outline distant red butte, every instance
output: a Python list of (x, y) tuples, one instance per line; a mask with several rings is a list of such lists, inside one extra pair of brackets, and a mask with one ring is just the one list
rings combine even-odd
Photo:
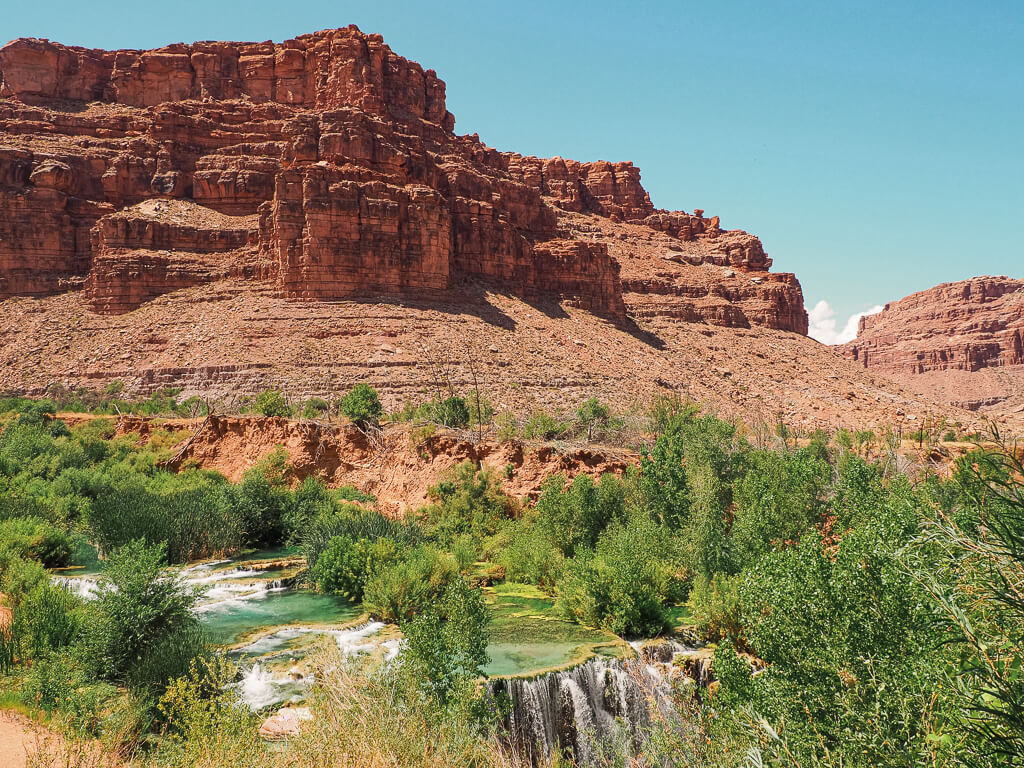
[(1024, 280), (984, 276), (958, 282), (946, 283), (887, 304), (881, 313), (861, 318), (856, 339), (843, 347), (844, 354), (867, 369), (884, 373), (904, 385), (942, 401), (995, 416), (1009, 417), (1024, 421)]

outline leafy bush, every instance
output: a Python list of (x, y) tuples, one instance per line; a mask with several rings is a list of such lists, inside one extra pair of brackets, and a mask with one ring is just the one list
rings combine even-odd
[(339, 536), (344, 536), (354, 541), (365, 539), (372, 541), (381, 538), (387, 538), (404, 547), (418, 543), (422, 537), (421, 531), (414, 522), (389, 518), (378, 511), (368, 509), (352, 504), (347, 504), (319, 515), (310, 522), (302, 538), (304, 552), (308, 566), (311, 570), (315, 569), (320, 556), (328, 547), (332, 539)]
[[(149, 546), (141, 539), (130, 542), (112, 554), (96, 603), (98, 614), (87, 626), (87, 643), (97, 676), (118, 683), (159, 684), (185, 673), (192, 659), (203, 647), (196, 642), (198, 621), (193, 611), (198, 595), (165, 570), (166, 550), (163, 545)], [(169, 653), (175, 649), (183, 649), (186, 653)]]
[(273, 417), (288, 417), (292, 416), (293, 412), (292, 408), (289, 404), (287, 399), (279, 390), (271, 389), (267, 389), (259, 393), (252, 406), (253, 411), (264, 416)]
[(399, 558), (400, 550), (396, 542), (387, 538), (368, 539), (362, 538), (355, 540), (345, 535), (332, 537), (326, 550), (321, 553), (311, 571), (311, 576), (320, 592), (340, 594), (355, 602), (362, 601), (366, 583), (378, 573)]
[(37, 659), (42, 658), (50, 652), (69, 646), (77, 639), (82, 628), (83, 619), (80, 599), (63, 587), (54, 586), (47, 582), (43, 582), (36, 585), (26, 596), (17, 613), (17, 621), (25, 635), (32, 656)]
[(91, 504), (88, 521), (90, 529), (102, 551), (111, 552), (135, 539), (142, 539), (152, 545), (162, 544), (170, 562), (179, 563), (232, 551), (240, 545), (247, 530), (260, 528), (243, 516), (248, 508), (243, 503), (253, 497), (252, 482), (237, 492), (241, 500), (233, 500), (231, 488), (201, 472), (189, 471), (177, 476), (161, 474), (150, 480), (138, 475), (131, 476), (125, 484), (113, 486), (103, 492)]
[(563, 571), (565, 559), (560, 547), (533, 523), (526, 521), (515, 521), (506, 527), (505, 531), (496, 538), (501, 540), (495, 547), (494, 557), (504, 570), (505, 578), (511, 582), (532, 584), (549, 593), (554, 592), (556, 584)]
[(564, 615), (582, 624), (602, 627), (618, 634), (655, 635), (669, 627), (669, 619), (665, 603), (672, 591), (672, 573), (668, 566), (670, 545), (664, 531), (644, 516), (637, 516), (626, 523), (614, 523), (602, 534), (594, 551), (584, 551), (567, 561), (564, 574), (557, 586), (557, 605)]
[(311, 398), (303, 404), (301, 411), (302, 417), (308, 419), (315, 419), (320, 418), (328, 412), (329, 408), (327, 401), (320, 398)]
[(71, 541), (68, 534), (51, 523), (36, 517), (11, 518), (0, 522), (0, 547), (19, 557), (36, 560), (49, 568), (65, 566), (69, 563), (72, 551)]
[(516, 502), (501, 491), (500, 484), (490, 472), (477, 470), (473, 463), (467, 461), (457, 466), (449, 478), (428, 489), (427, 496), (433, 503), (424, 509), (421, 513), (432, 535), (449, 547), (459, 535), (469, 535), (477, 539), (494, 534), (502, 522), (513, 516), (517, 508)]
[(605, 528), (614, 521), (625, 520), (625, 489), (621, 481), (611, 474), (604, 474), (597, 485), (588, 475), (579, 474), (567, 488), (564, 475), (558, 474), (546, 478), (536, 505), (538, 527), (561, 551), (567, 557), (572, 557), (577, 550), (594, 547)]
[(742, 574), (731, 575), (723, 573), (716, 573), (710, 579), (704, 574), (697, 578), (690, 593), (690, 601), (693, 616), (703, 636), (710, 641), (742, 637), (742, 623), (739, 590)]
[(735, 488), (734, 499), (736, 503), (731, 533), (731, 547), (736, 564), (741, 567), (752, 562), (773, 548), (778, 548), (788, 541), (795, 541), (814, 523), (819, 520), (824, 509), (823, 499), (830, 472), (830, 467), (807, 450), (788, 453), (764, 451), (750, 453), (745, 460), (744, 471)]
[(377, 573), (366, 583), (364, 591), (364, 606), (374, 616), (385, 621), (405, 621), (422, 612), (437, 600), (453, 582), (461, 578), (453, 557), (428, 546), (419, 546), (409, 551), (405, 557), (389, 565)]
[(570, 430), (569, 425), (545, 412), (535, 412), (527, 421), (523, 429), (523, 436), (527, 439), (553, 440), (563, 436)]
[(471, 418), (470, 410), (465, 400), (461, 397), (453, 396), (445, 399), (432, 401), (424, 406), (426, 418), (447, 427), (454, 428), (465, 428), (469, 426)]
[(488, 662), (486, 629), (491, 614), (480, 592), (468, 587), (460, 577), (451, 581), (437, 599), (424, 607), (423, 612), (400, 623), (407, 644), (402, 659), (422, 684), (427, 694), (447, 706), (455, 696), (472, 694), (483, 667)]
[(364, 427), (369, 424), (375, 424), (383, 414), (383, 408), (379, 399), (378, 394), (374, 388), (366, 384), (357, 384), (340, 402), (340, 409), (343, 414), (358, 425)]

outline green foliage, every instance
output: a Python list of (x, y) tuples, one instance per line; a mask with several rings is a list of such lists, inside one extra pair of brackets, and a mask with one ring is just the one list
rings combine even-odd
[(38, 561), (48, 568), (66, 566), (70, 561), (72, 550), (70, 537), (67, 533), (51, 523), (36, 517), (23, 517), (0, 521), (0, 547), (17, 556)]
[(315, 569), (320, 556), (327, 548), (334, 537), (344, 536), (355, 542), (364, 539), (371, 541), (381, 538), (390, 539), (402, 547), (410, 546), (419, 542), (422, 537), (419, 527), (413, 522), (392, 519), (375, 510), (371, 510), (352, 504), (345, 504), (320, 514), (309, 523), (302, 538), (303, 550), (310, 570)]
[(743, 474), (734, 491), (735, 509), (731, 533), (731, 551), (739, 567), (752, 563), (770, 550), (796, 540), (822, 516), (825, 487), (829, 479), (830, 469), (827, 463), (815, 457), (809, 449), (789, 453), (753, 452), (747, 456)]
[(247, 500), (251, 498), (252, 482), (235, 494), (221, 478), (191, 470), (178, 475), (160, 474), (149, 477), (139, 474), (131, 474), (104, 489), (92, 502), (88, 514), (89, 528), (102, 551), (111, 552), (135, 539), (142, 539), (152, 545), (163, 545), (169, 561), (179, 563), (229, 552), (240, 545), (251, 524), (244, 516)]
[(320, 398), (310, 398), (302, 405), (301, 412), (302, 418), (309, 419), (319, 419), (326, 415), (329, 410), (329, 405), (327, 401)]
[(452, 396), (442, 400), (431, 401), (424, 406), (426, 419), (451, 428), (465, 428), (469, 426), (471, 418), (470, 409), (463, 397)]
[(456, 562), (449, 554), (440, 552), (432, 547), (421, 545), (409, 550), (404, 558), (392, 563), (375, 574), (364, 585), (364, 605), (372, 615), (382, 620), (401, 622), (421, 613), (437, 601), (452, 583), (461, 578)]
[(690, 595), (692, 614), (704, 637), (711, 641), (715, 641), (727, 638), (741, 638), (743, 630), (739, 589), (743, 576), (738, 574), (715, 573), (710, 579), (705, 575), (698, 576), (695, 580)]
[(161, 743), (158, 764), (188, 768), (200, 765), (222, 768), (248, 768), (252, 766), (269, 764), (267, 751), (258, 734), (258, 717), (242, 704), (233, 685), (238, 670), (223, 656), (192, 661), (186, 673), (169, 682), (157, 705), (161, 718), (167, 725), (165, 740)]
[(148, 546), (140, 539), (128, 543), (111, 556), (96, 603), (97, 615), (87, 626), (87, 644), (97, 677), (120, 683), (134, 683), (141, 686), (165, 684), (171, 678), (180, 676), (203, 647), (196, 639), (197, 620), (192, 611), (197, 599), (197, 593), (181, 584), (176, 577), (164, 570), (166, 562), (164, 545)]
[(422, 510), (421, 514), (431, 535), (450, 547), (458, 536), (467, 535), (480, 539), (494, 534), (503, 521), (513, 516), (517, 508), (515, 502), (501, 491), (500, 483), (490, 472), (477, 470), (473, 463), (466, 461), (454, 468), (449, 478), (429, 488), (427, 494), (432, 503)]
[(471, 695), (482, 668), (488, 662), (486, 628), (490, 618), (490, 612), (480, 591), (469, 588), (461, 578), (454, 578), (440, 594), (417, 615), (399, 623), (407, 642), (403, 659), (428, 694), (443, 706), (448, 706), (456, 695)]
[(579, 407), (576, 414), (578, 423), (586, 435), (587, 440), (593, 439), (595, 432), (608, 425), (610, 418), (610, 410), (608, 406), (602, 403), (596, 398), (592, 397), (584, 401)]
[(533, 584), (548, 593), (554, 592), (556, 584), (562, 573), (565, 559), (559, 546), (531, 520), (512, 521), (488, 546), (494, 552), (493, 556), (504, 570), (506, 580), (516, 583)]
[(289, 417), (293, 415), (293, 410), (284, 394), (278, 390), (272, 389), (268, 389), (260, 392), (256, 398), (252, 406), (253, 411), (264, 416), (273, 417)]
[[(287, 454), (279, 447), (257, 465), (245, 473), (241, 484), (231, 490), (233, 511), (246, 540), (250, 543), (263, 546), (279, 543), (286, 538), (286, 519), (291, 511), (293, 497), (287, 486)], [(303, 492), (303, 500), (308, 502), (308, 496), (316, 494), (314, 489), (307, 487)]]
[(553, 440), (562, 437), (570, 431), (570, 425), (543, 411), (538, 411), (530, 416), (523, 428), (523, 435), (525, 439)]
[[(915, 533), (919, 519), (910, 500), (898, 494), (881, 505), (882, 513), (847, 532), (834, 553), (827, 550), (818, 536), (805, 535), (796, 547), (775, 551), (755, 562), (740, 586), (742, 620), (749, 646), (769, 667), (741, 692), (776, 729), (785, 724), (787, 743), (796, 760), (809, 762), (826, 754), (844, 754), (864, 765), (906, 766), (909, 756), (925, 754), (930, 724), (927, 715), (941, 678), (941, 652), (924, 592), (896, 557)], [(893, 744), (902, 745), (894, 754)]]
[(672, 573), (669, 567), (671, 544), (665, 531), (645, 516), (636, 516), (626, 523), (616, 522), (609, 526), (599, 538), (596, 549), (592, 552), (585, 550), (566, 562), (565, 571), (557, 587), (557, 605), (563, 614), (583, 624), (605, 628), (618, 634), (649, 636), (657, 634), (669, 627), (668, 613), (664, 604), (672, 590)]
[(376, 390), (368, 384), (357, 384), (340, 402), (340, 409), (343, 414), (358, 425), (364, 427), (371, 424), (376, 424), (384, 412)]
[[(930, 514), (924, 534), (917, 540), (908, 562), (938, 607), (938, 624), (943, 641), (953, 650), (955, 663), (949, 674), (955, 705), (950, 714), (950, 729), (961, 739), (963, 761), (970, 766), (1020, 764), (1024, 759), (1024, 609), (1020, 588), (1024, 581), (1024, 468), (1016, 445), (1002, 445), (998, 434), (994, 435), (997, 447), (977, 450), (959, 460), (954, 480), (957, 504), (967, 510)], [(945, 556), (946, 571), (929, 568), (932, 551), (937, 547)]]
[(625, 489), (622, 482), (612, 474), (604, 474), (597, 484), (588, 475), (580, 474), (566, 488), (564, 475), (558, 474), (546, 478), (536, 505), (536, 523), (540, 531), (559, 548), (563, 555), (571, 558), (578, 550), (594, 548), (602, 532), (613, 522), (625, 520)]
[(31, 656), (39, 660), (51, 652), (70, 645), (79, 637), (83, 621), (81, 601), (66, 589), (42, 582), (31, 589), (26, 595), (16, 614), (19, 630), (24, 633)]
[(331, 539), (327, 548), (319, 557), (311, 571), (311, 576), (320, 592), (340, 594), (355, 602), (362, 601), (366, 583), (375, 575), (399, 558), (400, 550), (396, 542), (387, 538), (368, 539), (364, 538), (354, 540), (348, 536), (340, 535)]

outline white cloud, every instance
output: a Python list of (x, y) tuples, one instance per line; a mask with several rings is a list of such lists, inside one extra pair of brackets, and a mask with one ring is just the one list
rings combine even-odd
[(859, 319), (864, 316), (875, 314), (883, 309), (882, 305), (877, 305), (865, 311), (854, 313), (846, 321), (842, 328), (838, 329), (836, 312), (827, 301), (821, 300), (808, 311), (809, 325), (809, 336), (825, 344), (830, 345), (842, 344), (851, 341), (856, 337)]

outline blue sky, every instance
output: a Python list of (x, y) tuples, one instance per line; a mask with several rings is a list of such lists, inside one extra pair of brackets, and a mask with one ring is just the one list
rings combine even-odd
[(281, 40), (304, 32), (356, 23), (366, 32), (380, 32), (395, 51), (436, 70), (448, 85), (448, 100), (459, 133), (477, 133), (491, 146), (535, 155), (635, 161), (656, 206), (720, 214), (723, 225), (759, 234), (777, 269), (799, 275), (809, 310), (821, 300), (819, 333), (840, 332), (850, 315), (937, 283), (987, 273), (1024, 277), (1024, 7), (1019, 0), (846, 1), (603, 2), (505, 1), (376, 2), (253, 0), (244, 3), (185, 0), (168, 3), (51, 0), (12, 4), (3, 13), (1, 37), (35, 36), (92, 47), (149, 47), (204, 39)]

